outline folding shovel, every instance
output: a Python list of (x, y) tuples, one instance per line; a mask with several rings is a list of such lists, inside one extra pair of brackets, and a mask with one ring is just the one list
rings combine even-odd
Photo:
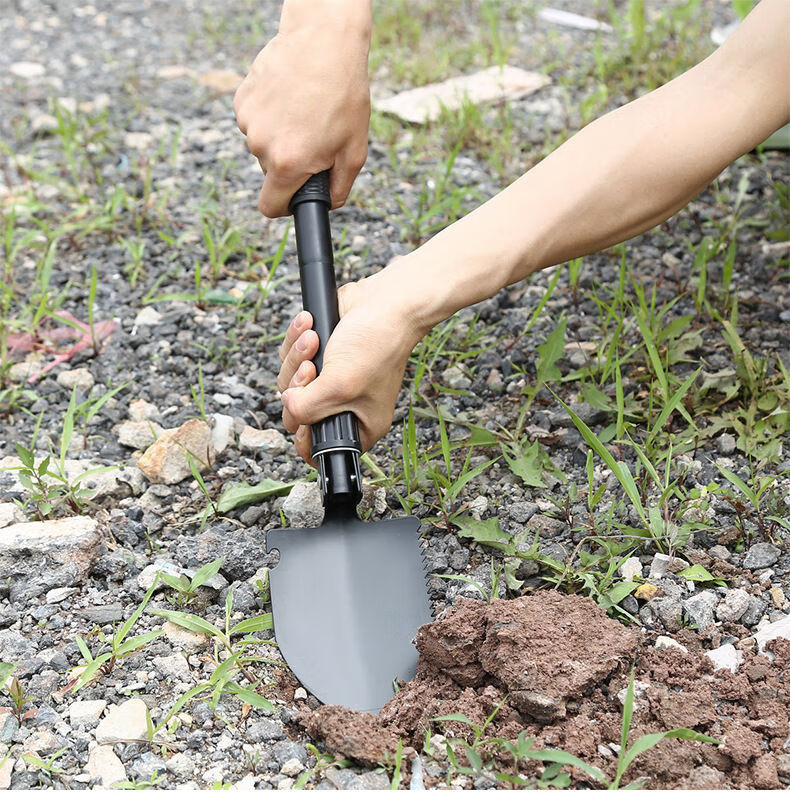
[[(276, 640), (287, 663), (305, 687), (324, 703), (338, 704), (358, 710), (377, 712), (392, 696), (396, 679), (410, 680), (415, 674), (417, 655), (413, 640), (418, 626), (432, 620), (424, 567), (418, 538), (419, 522), (415, 517), (362, 523), (355, 511), (361, 497), (360, 444), (357, 418), (350, 412), (342, 412), (312, 426), (312, 456), (317, 461), (325, 511), (324, 523), (318, 528), (271, 531), (267, 534), (267, 550), (280, 552), (279, 564), (269, 573)], [(320, 344), (314, 363), (320, 374), (326, 343), (339, 318), (329, 220), (330, 198), (327, 171), (311, 177), (290, 201), (294, 218), (303, 305), (312, 315)]]

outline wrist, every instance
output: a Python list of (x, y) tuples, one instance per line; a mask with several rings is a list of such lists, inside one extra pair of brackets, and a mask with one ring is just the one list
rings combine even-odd
[(322, 32), (334, 27), (346, 35), (356, 33), (369, 43), (372, 31), (372, 10), (370, 0), (285, 0), (280, 20), (279, 33), (286, 34), (305, 29), (316, 29)]

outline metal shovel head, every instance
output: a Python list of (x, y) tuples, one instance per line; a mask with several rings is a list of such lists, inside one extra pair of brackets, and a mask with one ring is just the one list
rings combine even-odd
[(305, 688), (323, 702), (345, 706), (356, 710), (376, 712), (394, 695), (393, 680), (413, 678), (416, 670), (417, 653), (413, 641), (418, 627), (432, 620), (421, 550), (418, 539), (419, 521), (413, 517), (365, 523), (354, 517), (330, 518), (317, 528), (270, 531), (267, 535), (267, 549), (280, 551), (279, 564), (269, 573), (275, 636), (284, 658)]

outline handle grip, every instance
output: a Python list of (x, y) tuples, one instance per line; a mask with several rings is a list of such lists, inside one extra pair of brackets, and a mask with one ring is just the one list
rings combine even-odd
[[(313, 316), (313, 328), (319, 336), (319, 349), (313, 360), (318, 374), (322, 371), (326, 344), (339, 319), (339, 315), (329, 215), (331, 205), (328, 170), (310, 177), (292, 198), (288, 208), (294, 214), (294, 220), (303, 306)], [(357, 419), (352, 412), (341, 412), (311, 426), (312, 441), (311, 454), (318, 461), (320, 482), (326, 508), (350, 504), (355, 505), (361, 498), (361, 472), (358, 459), (362, 451)]]

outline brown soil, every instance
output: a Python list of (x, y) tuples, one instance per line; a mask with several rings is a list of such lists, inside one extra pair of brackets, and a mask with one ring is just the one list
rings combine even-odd
[[(329, 751), (372, 765), (387, 761), (399, 741), (421, 751), (427, 730), (472, 740), (474, 733), (464, 722), (430, 723), (434, 717), (461, 712), (479, 726), (503, 702), (484, 735), (514, 740), (521, 731), (535, 738), (534, 747), (565, 749), (613, 777), (617, 760), (609, 745), (620, 741), (622, 706), (616, 695), (627, 686), (631, 662), (635, 663), (637, 680), (647, 685), (638, 692), (629, 742), (641, 735), (685, 726), (718, 739), (721, 745), (667, 738), (634, 761), (623, 782), (649, 775), (648, 788), (689, 789), (782, 788), (777, 775), (777, 757), (790, 751), (790, 678), (783, 677), (790, 663), (790, 640), (770, 642), (771, 653), (763, 655), (744, 649), (744, 661), (737, 674), (715, 669), (699, 646), (687, 654), (676, 648), (656, 649), (633, 630), (613, 621), (590, 599), (548, 591), (507, 601), (495, 599), (491, 604), (464, 599), (436, 621), (419, 629), (417, 640), (420, 657), (417, 675), (376, 716), (329, 705), (303, 714), (302, 723), (313, 738), (324, 741)], [(523, 775), (539, 775), (539, 764), (521, 762), (517, 771)], [(590, 786), (590, 777), (573, 768), (573, 786)], [(499, 768), (512, 774), (516, 771), (503, 755)], [(691, 645), (689, 633), (684, 631), (683, 643)]]

